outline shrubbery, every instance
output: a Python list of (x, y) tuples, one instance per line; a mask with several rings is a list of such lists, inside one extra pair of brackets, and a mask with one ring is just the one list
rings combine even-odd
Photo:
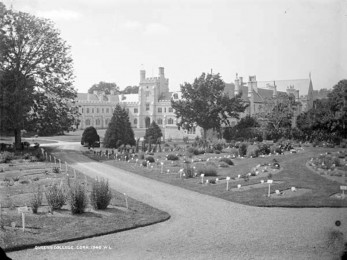
[(88, 199), (84, 185), (75, 182), (73, 186), (70, 188), (69, 197), (69, 202), (72, 214), (80, 214), (84, 212), (88, 204)]
[(42, 193), (40, 189), (40, 187), (39, 185), (36, 193), (33, 193), (33, 196), (30, 201), (30, 205), (34, 214), (36, 214), (38, 212), (38, 208), (42, 205)]
[(8, 152), (9, 151), (5, 151), (1, 153), (0, 154), (0, 163), (7, 163), (14, 159), (14, 153)]
[(155, 161), (154, 157), (150, 156), (146, 157), (146, 160), (151, 163), (154, 163)]
[(56, 184), (55, 184), (51, 186), (47, 188), (47, 189), (45, 192), (46, 199), (48, 204), (50, 207), (51, 211), (58, 209), (61, 209), (62, 207), (65, 203), (67, 198), (64, 191), (63, 187), (59, 186)]
[(179, 157), (176, 155), (172, 154), (168, 154), (167, 159), (168, 160), (173, 160), (171, 161), (179, 160)]
[(224, 162), (229, 165), (234, 165), (234, 164), (230, 158), (222, 157), (224, 158), (222, 158), (218, 161), (223, 162)]
[(247, 154), (247, 150), (248, 144), (246, 143), (241, 143), (239, 146), (239, 147), (238, 151), (240, 156), (243, 157)]
[(92, 205), (94, 209), (106, 209), (108, 205), (109, 205), (112, 198), (112, 193), (109, 187), (108, 181), (106, 181), (103, 179), (99, 180), (97, 180), (93, 182), (92, 186), (92, 190), (90, 196), (90, 200)]
[(217, 176), (217, 165), (213, 162), (209, 162), (211, 161), (207, 162), (205, 163), (207, 164), (197, 164), (196, 166), (198, 175), (203, 174), (206, 176)]
[(247, 157), (258, 157), (260, 152), (260, 150), (258, 146), (259, 145), (249, 145), (247, 148), (247, 154), (246, 152)]
[(270, 147), (269, 145), (264, 143), (261, 143), (257, 146), (259, 146), (259, 154), (263, 155), (267, 155), (270, 154), (271, 150), (270, 152)]

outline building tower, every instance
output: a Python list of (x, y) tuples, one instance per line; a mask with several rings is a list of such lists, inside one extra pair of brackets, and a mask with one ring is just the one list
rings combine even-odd
[(313, 86), (311, 78), (311, 73), (309, 73), (309, 81), (310, 79), (308, 92), (307, 99), (307, 111), (313, 108), (313, 98), (314, 100), (313, 91)]

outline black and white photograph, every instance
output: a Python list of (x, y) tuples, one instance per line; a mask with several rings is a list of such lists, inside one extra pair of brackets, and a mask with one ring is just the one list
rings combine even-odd
[(0, 259), (23, 260), (117, 259), (126, 260), (211, 260), (273, 260), (347, 260), (347, 0), (0, 0)]

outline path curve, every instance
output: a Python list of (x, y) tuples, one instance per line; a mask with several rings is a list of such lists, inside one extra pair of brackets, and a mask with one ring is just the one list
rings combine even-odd
[[(8, 253), (12, 259), (333, 259), (333, 255), (338, 256), (339, 244), (330, 239), (332, 235), (341, 232), (347, 234), (346, 208), (291, 209), (287, 208), (261, 208), (242, 205), (187, 190), (140, 176), (108, 165), (90, 160), (77, 151), (80, 146), (76, 143), (64, 143), (59, 144), (62, 150), (60, 156), (75, 168), (92, 177), (98, 176), (108, 178), (111, 187), (121, 192), (126, 192), (129, 196), (169, 213), (171, 217), (169, 221), (150, 226), (120, 233), (56, 245), (61, 247), (74, 246), (73, 250), (66, 249), (44, 250), (32, 249)], [(107, 246), (112, 249), (76, 249), (80, 246), (100, 246)], [(342, 225), (338, 228), (334, 224), (336, 220), (342, 220)]]

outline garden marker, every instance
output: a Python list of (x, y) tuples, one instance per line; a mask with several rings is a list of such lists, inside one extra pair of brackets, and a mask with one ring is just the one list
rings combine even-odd
[(128, 206), (128, 202), (127, 195), (128, 194), (124, 193), (126, 205), (127, 210), (129, 207)]
[(238, 177), (239, 178), (242, 176), (239, 174)]
[(344, 191), (347, 190), (347, 186), (340, 186), (340, 188), (342, 191), (342, 196), (343, 200), (345, 198), (345, 194)]
[[(229, 189), (229, 185), (230, 177), (226, 177), (227, 184), (226, 188), (227, 192)], [(217, 180), (218, 180), (218, 179), (217, 178)]]
[(25, 230), (25, 213), (28, 213), (29, 211), (28, 207), (26, 206), (24, 207), (20, 207), (16, 210), (18, 210), (18, 214), (19, 212), (22, 216), (22, 221), (23, 233)]
[(239, 190), (241, 188), (241, 184), (238, 184), (237, 187)]
[(268, 197), (270, 197), (270, 187), (273, 182), (273, 180), (267, 180), (267, 184), (269, 184), (268, 193)]
[(161, 162), (161, 173), (163, 173), (163, 168), (164, 162)]
[(201, 174), (201, 178), (202, 178), (201, 182), (203, 185), (204, 181), (204, 174)]

